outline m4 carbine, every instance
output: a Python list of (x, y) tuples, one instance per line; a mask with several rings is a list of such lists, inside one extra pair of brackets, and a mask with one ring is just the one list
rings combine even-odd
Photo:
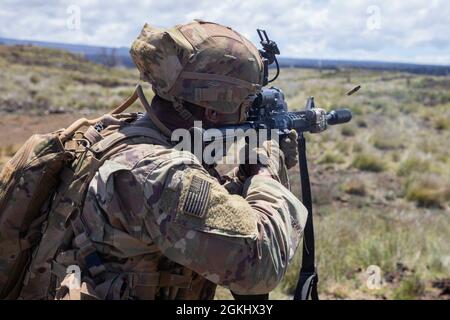
[[(305, 108), (300, 111), (288, 111), (288, 107), (285, 101), (283, 91), (278, 88), (272, 87), (270, 88), (263, 88), (261, 92), (255, 97), (252, 105), (248, 113), (247, 121), (241, 124), (236, 125), (222, 126), (216, 129), (221, 131), (221, 136), (226, 140), (234, 138), (234, 134), (240, 129), (244, 131), (252, 129), (256, 130), (265, 129), (270, 132), (275, 129), (280, 137), (286, 134), (291, 130), (296, 130), (299, 134), (303, 132), (318, 133), (326, 130), (329, 125), (339, 124), (349, 122), (353, 116), (349, 109), (338, 109), (327, 112), (321, 108), (315, 107), (314, 97), (308, 98)], [(211, 136), (207, 129), (203, 135), (204, 142), (208, 143), (217, 139), (217, 131)]]
[[(244, 132), (248, 130), (258, 130), (265, 129), (268, 133), (275, 132), (280, 137), (286, 135), (292, 130), (296, 130), (298, 134), (298, 147), (302, 201), (308, 212), (308, 216), (304, 231), (302, 264), (295, 293), (294, 300), (318, 299), (317, 287), (318, 277), (315, 265), (314, 231), (313, 224), (312, 201), (308, 169), (307, 164), (304, 132), (317, 133), (322, 132), (327, 129), (329, 125), (342, 124), (350, 121), (352, 117), (351, 111), (345, 108), (334, 110), (328, 112), (315, 106), (313, 97), (308, 98), (305, 108), (300, 111), (288, 111), (288, 107), (285, 101), (283, 92), (278, 88), (272, 87), (263, 89), (255, 98), (249, 111), (247, 121), (241, 124), (216, 128), (214, 133), (210, 135), (209, 130), (203, 131), (203, 140), (205, 144), (216, 141), (218, 136), (225, 141), (233, 140), (239, 137), (238, 131)], [(236, 299), (268, 299), (268, 295), (243, 296), (232, 293)], [(221, 134), (217, 136), (217, 128)]]
[[(315, 106), (313, 97), (308, 98), (305, 108), (299, 111), (288, 111), (288, 107), (281, 89), (275, 87), (263, 88), (261, 92), (255, 96), (248, 113), (247, 121), (238, 125), (219, 127), (221, 140), (235, 140), (237, 131), (257, 130), (266, 129), (268, 134), (274, 132), (281, 138), (292, 130), (296, 130), (298, 134), (298, 147), (302, 201), (308, 212), (308, 216), (304, 230), (302, 263), (294, 296), (294, 300), (318, 300), (317, 286), (318, 278), (315, 265), (315, 255), (312, 201), (308, 169), (307, 164), (305, 139), (303, 132), (318, 133), (327, 129), (329, 125), (342, 124), (350, 121), (353, 113), (348, 109), (340, 109), (328, 111)], [(267, 85), (278, 77), (280, 70), (276, 55), (280, 54), (277, 44), (269, 38), (264, 30), (257, 30), (263, 48), (260, 52), (264, 65), (263, 86)], [(203, 134), (203, 143), (209, 143), (217, 140), (217, 131), (211, 135), (207, 129)], [(236, 299), (268, 299), (268, 295), (244, 296), (233, 294)], [(270, 81), (268, 77), (268, 68), (273, 62), (276, 66), (276, 74)], [(358, 90), (360, 86), (351, 91), (346, 95), (350, 95)]]

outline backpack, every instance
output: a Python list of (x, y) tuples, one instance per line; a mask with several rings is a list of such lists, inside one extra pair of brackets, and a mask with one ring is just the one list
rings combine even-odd
[[(149, 106), (138, 84), (132, 96), (111, 112), (93, 120), (79, 119), (67, 128), (46, 134), (36, 134), (30, 137), (11, 159), (6, 163), (0, 174), (0, 299), (45, 299), (50, 285), (52, 259), (64, 241), (74, 233), (72, 221), (82, 208), (87, 187), (97, 170), (105, 160), (129, 144), (147, 142), (163, 139), (161, 133), (149, 128), (129, 126), (128, 124), (137, 118), (137, 114), (122, 114), (138, 97), (148, 111)], [(78, 129), (89, 126), (84, 132)]]

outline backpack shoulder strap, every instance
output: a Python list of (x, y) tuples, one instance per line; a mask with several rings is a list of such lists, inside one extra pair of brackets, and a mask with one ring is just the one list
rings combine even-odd
[(166, 136), (159, 132), (153, 129), (147, 127), (135, 126), (126, 126), (118, 131), (109, 135), (92, 146), (92, 151), (96, 154), (103, 154), (115, 146), (116, 146), (127, 140), (138, 137), (142, 137), (147, 138), (149, 142), (170, 146), (170, 142)]
[[(112, 156), (122, 150), (131, 143), (128, 141), (137, 138), (144, 138), (145, 143), (156, 143), (164, 145), (170, 145), (168, 138), (163, 135), (159, 132), (153, 129), (147, 127), (133, 126), (127, 126), (109, 135), (92, 146), (91, 150), (95, 155), (95, 160), (91, 159), (91, 166), (88, 173), (88, 176), (81, 190), (82, 194), (85, 194), (90, 182), (102, 164)], [(102, 275), (106, 270), (101, 259), (96, 251), (94, 246), (87, 233), (79, 214), (82, 209), (82, 201), (78, 201), (78, 210), (76, 215), (72, 215), (70, 221), (75, 236), (74, 241), (80, 249), (79, 254), (85, 265), (88, 272), (93, 279), (98, 281), (102, 279)]]

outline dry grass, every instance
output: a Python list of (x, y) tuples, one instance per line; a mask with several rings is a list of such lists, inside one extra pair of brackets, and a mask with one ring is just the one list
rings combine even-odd
[(435, 176), (428, 176), (420, 176), (410, 181), (406, 185), (406, 199), (411, 201), (415, 201), (419, 207), (438, 208), (445, 209), (446, 202), (450, 202), (450, 188), (443, 183), (439, 178)]
[(395, 289), (393, 294), (393, 298), (397, 300), (414, 300), (420, 298), (424, 294), (425, 290), (425, 286), (424, 282), (420, 278), (420, 277), (416, 275), (412, 275), (403, 280), (400, 284), (399, 287)]
[(450, 128), (450, 116), (449, 114), (445, 114), (438, 117), (434, 120), (434, 128), (438, 130), (449, 130)]
[(384, 161), (378, 156), (376, 155), (364, 154), (360, 153), (362, 154), (357, 154), (354, 159), (352, 165), (356, 168), (363, 171), (378, 172), (385, 170), (386, 165)]
[(120, 69), (112, 69), (90, 62), (79, 56), (56, 50), (25, 46), (0, 46), (0, 97), (0, 111), (13, 112), (23, 111), (29, 113), (42, 114), (79, 111), (89, 112), (96, 109), (105, 110), (117, 105), (126, 98), (139, 78), (136, 70)]
[(349, 194), (353, 195), (364, 196), (366, 195), (366, 187), (363, 181), (358, 179), (351, 179), (342, 184), (341, 187), (342, 191)]
[(416, 157), (417, 156), (411, 156), (406, 159), (400, 163), (399, 167), (397, 170), (397, 174), (400, 176), (409, 176), (414, 173), (427, 171), (430, 169), (431, 165), (430, 161)]
[[(403, 299), (431, 298), (430, 280), (438, 278), (450, 278), (450, 217), (448, 191), (450, 187), (450, 149), (445, 147), (450, 139), (448, 124), (450, 104), (448, 86), (450, 77), (413, 76), (396, 73), (386, 73), (352, 70), (351, 83), (347, 82), (347, 73), (342, 71), (319, 72), (312, 70), (283, 70), (277, 85), (286, 90), (291, 107), (302, 107), (302, 102), (308, 95), (314, 95), (318, 106), (329, 108), (347, 106), (353, 111), (354, 117), (351, 124), (335, 128), (319, 135), (310, 135), (308, 148), (313, 187), (313, 199), (315, 204), (318, 265), (321, 279), (320, 290), (326, 298), (341, 299), (362, 298), (369, 299), (378, 298)], [(379, 265), (386, 277), (386, 284), (381, 290), (375, 291), (368, 290), (365, 285), (365, 269), (372, 264)], [(300, 258), (298, 254), (279, 290), (291, 293), (296, 283)], [(393, 281), (387, 281), (398, 273), (396, 266), (400, 263), (416, 271), (410, 275)], [(356, 84), (362, 84), (362, 89), (355, 96), (347, 97), (342, 93)]]

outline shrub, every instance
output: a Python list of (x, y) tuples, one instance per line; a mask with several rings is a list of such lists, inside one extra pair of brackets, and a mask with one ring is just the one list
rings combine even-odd
[(337, 150), (342, 154), (348, 154), (350, 150), (351, 145), (348, 141), (344, 141), (338, 140), (335, 145)]
[(364, 182), (358, 179), (352, 179), (340, 185), (343, 192), (354, 195), (362, 196), (366, 195), (366, 188)]
[(327, 151), (318, 162), (320, 164), (331, 164), (335, 163), (336, 164), (340, 164), (345, 162), (344, 158), (338, 153), (334, 152)]
[(422, 178), (412, 180), (406, 183), (406, 198), (407, 200), (416, 202), (417, 206), (421, 207), (434, 208), (444, 208), (445, 202), (450, 200), (450, 188), (443, 186), (441, 182), (436, 178), (427, 176)]
[(395, 290), (393, 295), (393, 299), (398, 300), (412, 300), (416, 299), (421, 296), (424, 292), (425, 288), (424, 284), (421, 280), (417, 275), (412, 275), (407, 277), (402, 280), (399, 287)]
[(406, 196), (407, 200), (411, 201), (415, 201), (419, 207), (436, 208), (444, 208), (444, 204), (446, 196), (446, 194), (449, 192), (444, 190), (426, 189), (419, 185), (416, 185), (408, 190)]
[(350, 126), (343, 126), (341, 130), (341, 134), (344, 136), (355, 136), (355, 132), (354, 128), (353, 128)]
[(391, 136), (383, 134), (376, 134), (372, 136), (371, 141), (373, 143), (374, 147), (380, 150), (389, 150), (401, 148), (403, 146), (399, 138), (394, 136)]
[(36, 84), (40, 82), (40, 78), (36, 75), (32, 75), (30, 78), (30, 82), (34, 84)]
[(450, 120), (448, 117), (444, 116), (442, 117), (440, 117), (434, 120), (434, 128), (437, 130), (449, 130), (450, 128)]
[(408, 176), (413, 173), (416, 172), (423, 172), (429, 170), (430, 166), (430, 164), (428, 161), (421, 159), (417, 157), (410, 157), (405, 160), (401, 162), (398, 168), (397, 173), (398, 176)]
[(357, 121), (357, 123), (358, 127), (363, 128), (367, 128), (367, 126), (368, 126), (366, 121), (361, 119)]
[(386, 166), (384, 161), (382, 159), (375, 155), (363, 154), (360, 154), (356, 155), (353, 161), (352, 165), (356, 168), (363, 171), (375, 172), (379, 172), (384, 171)]
[(363, 146), (359, 143), (355, 143), (353, 146), (353, 152), (357, 153), (362, 152), (363, 148)]
[(397, 162), (400, 160), (400, 154), (396, 152), (393, 152), (391, 155), (392, 161)]
[(18, 150), (18, 146), (12, 145), (7, 145), (3, 147), (0, 147), (0, 155), (3, 156), (8, 157), (8, 158), (13, 156), (17, 151)]

